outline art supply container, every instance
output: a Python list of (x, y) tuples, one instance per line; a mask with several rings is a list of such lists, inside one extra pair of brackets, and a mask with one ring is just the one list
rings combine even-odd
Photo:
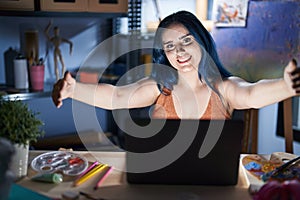
[(28, 77), (27, 62), (26, 58), (20, 55), (15, 59), (14, 60), (14, 75), (15, 81), (14, 79), (15, 84), (15, 88), (20, 89), (27, 89), (29, 88)]
[(42, 91), (44, 88), (44, 65), (35, 65), (30, 67), (30, 78), (32, 90), (37, 91)]

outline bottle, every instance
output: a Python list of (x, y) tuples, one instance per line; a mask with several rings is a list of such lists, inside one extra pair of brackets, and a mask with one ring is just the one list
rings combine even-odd
[(14, 76), (15, 88), (18, 89), (28, 89), (29, 87), (28, 76), (27, 59), (23, 56), (20, 53), (14, 60)]
[(5, 73), (6, 85), (9, 86), (13, 87), (15, 82), (14, 81), (14, 60), (18, 55), (19, 54), (18, 51), (17, 51), (11, 47), (9, 47), (9, 49), (4, 52), (5, 71)]

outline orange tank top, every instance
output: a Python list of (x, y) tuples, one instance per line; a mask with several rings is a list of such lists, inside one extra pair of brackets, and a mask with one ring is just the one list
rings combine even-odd
[[(163, 93), (159, 95), (152, 111), (152, 118), (158, 118), (175, 119), (179, 119), (179, 117), (176, 112), (171, 92), (170, 92), (165, 95)], [(218, 96), (215, 92), (211, 92), (211, 96), (208, 103), (207, 107), (204, 113), (200, 119), (206, 120), (215, 119), (230, 119), (230, 116), (223, 105), (220, 98)]]

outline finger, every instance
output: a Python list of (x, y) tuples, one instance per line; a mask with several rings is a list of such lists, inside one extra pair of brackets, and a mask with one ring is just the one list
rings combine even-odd
[(295, 67), (297, 68), (295, 69), (291, 72), (291, 75), (296, 77), (296, 78), (300, 76), (300, 68)]
[(70, 72), (66, 72), (64, 78), (64, 79), (67, 83), (71, 83), (73, 79), (73, 78)]
[(52, 100), (56, 107), (58, 107), (59, 103), (59, 97), (58, 93), (54, 90), (52, 92)]
[(297, 66), (297, 61), (294, 57), (292, 60), (292, 61), (295, 66)]
[(55, 106), (58, 108), (62, 106), (62, 104), (63, 104), (61, 99), (56, 97), (57, 96), (53, 96), (52, 98)]
[(61, 91), (62, 85), (64, 81), (63, 80), (59, 80), (56, 84), (54, 84), (52, 92), (52, 100), (54, 103), (56, 107), (60, 107), (62, 104), (61, 95)]
[(300, 83), (298, 82), (299, 83), (294, 83), (292, 87), (294, 88), (292, 89), (300, 89)]
[(64, 78), (65, 80), (66, 76), (71, 72), (67, 71), (64, 73)]
[(59, 101), (56, 106), (58, 108), (59, 108), (63, 105), (62, 101)]
[(62, 88), (64, 84), (64, 82), (61, 78), (58, 82), (57, 80), (57, 83), (54, 85), (53, 90), (55, 92), (59, 92)]
[(54, 94), (52, 94), (52, 100), (55, 106), (58, 107), (59, 103), (59, 101), (56, 95)]
[(300, 77), (298, 76), (293, 78), (292, 77), (292, 81), (295, 83), (300, 81)]

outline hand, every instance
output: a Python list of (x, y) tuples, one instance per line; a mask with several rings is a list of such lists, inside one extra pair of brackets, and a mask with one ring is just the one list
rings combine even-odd
[(300, 68), (298, 67), (297, 66), (297, 61), (294, 59), (289, 62), (289, 64), (285, 67), (284, 74), (284, 79), (292, 95), (292, 96), (299, 95), (300, 93)]
[(76, 84), (76, 80), (73, 78), (69, 72), (66, 72), (63, 79), (58, 80), (54, 85), (52, 92), (52, 99), (56, 107), (59, 108), (63, 105), (63, 100), (67, 98), (71, 98), (73, 96), (74, 90)]

